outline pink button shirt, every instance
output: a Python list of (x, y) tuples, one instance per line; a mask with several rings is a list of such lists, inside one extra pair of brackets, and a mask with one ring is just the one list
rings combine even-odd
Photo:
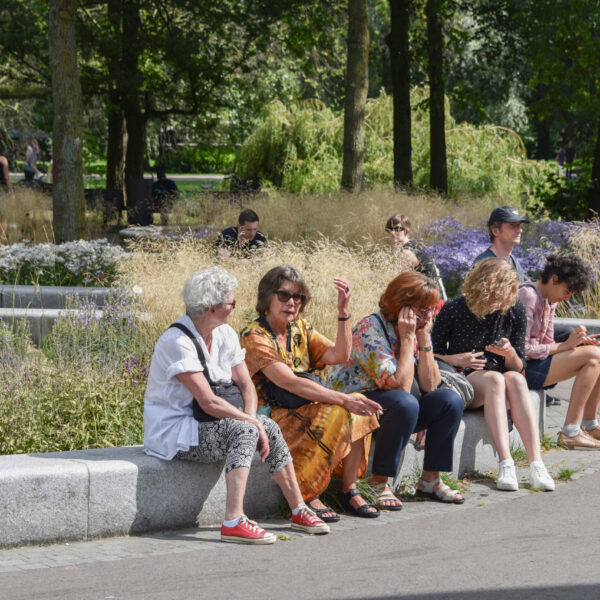
[(550, 346), (554, 341), (554, 324), (553, 324), (557, 303), (550, 304), (543, 297), (536, 286), (531, 284), (526, 284), (520, 287), (518, 294), (519, 299), (526, 309), (527, 323), (525, 345), (525, 359), (543, 359), (547, 358), (550, 352)]

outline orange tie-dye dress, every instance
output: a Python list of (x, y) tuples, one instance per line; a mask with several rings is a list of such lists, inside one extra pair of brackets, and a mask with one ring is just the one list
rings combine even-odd
[[(297, 479), (304, 500), (310, 500), (323, 492), (327, 487), (332, 476), (341, 476), (341, 463), (350, 451), (351, 444), (358, 440), (363, 440), (363, 455), (360, 462), (358, 477), (363, 476), (366, 470), (372, 432), (379, 427), (377, 417), (356, 415), (337, 405), (311, 402), (296, 409), (271, 407), (271, 418), (278, 423), (292, 455)], [(318, 370), (325, 366), (321, 361), (325, 352), (333, 343), (313, 329), (305, 319), (298, 319), (288, 325), (288, 341), (286, 349), (281, 347), (263, 320), (253, 322), (242, 330), (240, 343), (246, 351), (245, 360), (256, 387), (260, 405), (266, 405), (265, 383), (267, 379), (261, 370), (274, 362), (282, 362), (295, 372)]]

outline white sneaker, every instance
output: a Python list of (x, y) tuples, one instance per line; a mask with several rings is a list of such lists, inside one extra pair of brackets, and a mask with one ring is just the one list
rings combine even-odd
[(497, 487), (499, 490), (510, 491), (518, 491), (518, 483), (516, 475), (516, 470), (514, 464), (512, 465), (508, 465), (500, 466), (497, 481)]
[(544, 464), (540, 461), (534, 465), (530, 465), (530, 482), (532, 487), (546, 491), (555, 491), (555, 483), (549, 474)]

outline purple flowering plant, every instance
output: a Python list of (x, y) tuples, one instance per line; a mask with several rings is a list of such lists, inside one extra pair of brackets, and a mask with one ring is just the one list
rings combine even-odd
[[(425, 242), (425, 250), (435, 260), (445, 284), (449, 296), (456, 295), (464, 278), (473, 264), (473, 260), (491, 245), (487, 227), (471, 229), (451, 216), (432, 221), (419, 231)], [(574, 224), (563, 221), (547, 221), (533, 222), (525, 227), (520, 243), (512, 252), (520, 262), (527, 276), (532, 280), (536, 278), (544, 262), (545, 257), (550, 254), (567, 250), (570, 245), (570, 236), (574, 230)]]

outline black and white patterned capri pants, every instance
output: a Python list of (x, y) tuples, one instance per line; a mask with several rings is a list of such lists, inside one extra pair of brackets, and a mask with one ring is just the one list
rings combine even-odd
[[(226, 418), (215, 421), (198, 423), (199, 439), (199, 445), (191, 447), (188, 451), (179, 451), (175, 458), (208, 463), (225, 459), (225, 472), (242, 467), (250, 468), (253, 456), (256, 450), (259, 436), (257, 427), (246, 421), (230, 418)], [(258, 415), (268, 437), (270, 451), (265, 461), (272, 476), (292, 462), (292, 457), (278, 425), (272, 420), (262, 415)]]

